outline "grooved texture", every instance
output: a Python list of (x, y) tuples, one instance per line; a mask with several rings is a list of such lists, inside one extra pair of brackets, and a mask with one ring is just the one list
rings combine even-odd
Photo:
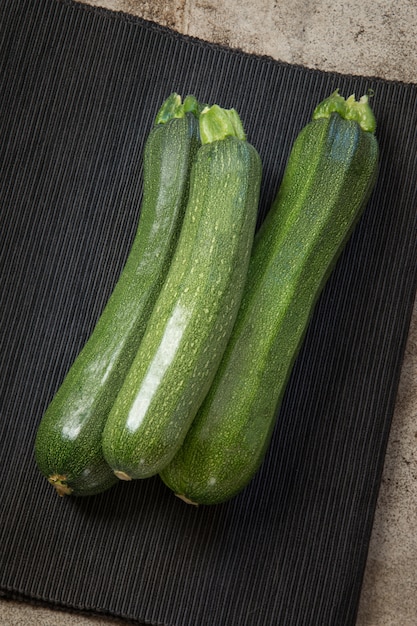
[[(262, 626), (269, 624), (300, 626), (354, 625), (379, 484), (417, 280), (417, 136), (417, 85), (324, 73), (245, 54), (186, 38), (149, 22), (61, 0), (0, 0), (0, 296), (0, 494), (0, 594), (74, 609), (118, 616), (158, 626)], [(98, 498), (58, 499), (38, 472), (33, 460), (33, 442), (40, 418), (99, 315), (122, 268), (136, 228), (141, 197), (141, 158), (144, 142), (160, 103), (172, 91), (195, 94), (200, 100), (236, 107), (265, 165), (259, 219), (263, 217), (276, 192), (292, 142), (318, 102), (338, 86), (343, 96), (373, 89), (381, 156), (380, 179), (367, 209), (319, 301), (282, 405), (270, 450), (257, 477), (243, 493), (225, 505), (194, 509), (173, 497), (158, 478), (118, 485)]]

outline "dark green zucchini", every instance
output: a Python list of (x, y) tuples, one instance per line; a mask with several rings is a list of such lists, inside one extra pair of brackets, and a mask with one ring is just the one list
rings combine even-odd
[(230, 499), (247, 485), (257, 471), (269, 444), (279, 406), (317, 299), (367, 201), (376, 180), (378, 164), (378, 147), (375, 135), (375, 120), (366, 96), (357, 101), (352, 96), (346, 101), (336, 92), (318, 106), (310, 123), (301, 131), (294, 144), (275, 202), (256, 236), (248, 273), (248, 280), (235, 326), (212, 386), (189, 431), (183, 445), (172, 461), (160, 474), (167, 486), (186, 501), (198, 504), (214, 504)]
[(152, 310), (164, 280), (176, 246), (188, 196), (190, 167), (199, 146), (198, 105), (194, 97), (187, 97), (183, 103), (178, 95), (172, 94), (161, 107), (145, 144), (143, 171), (143, 198), (138, 228), (126, 264), (110, 297), (90, 337), (76, 359), (41, 420), (35, 442), (35, 455), (39, 469), (55, 487), (59, 494), (90, 495), (104, 491), (117, 480), (103, 458), (101, 443), (104, 424), (138, 348)]
[(103, 448), (106, 460), (118, 477), (125, 480), (143, 478), (156, 474), (169, 462), (179, 447), (211, 383), (230, 334), (241, 299), (254, 235), (261, 178), (261, 162), (255, 148), (245, 140), (240, 120), (235, 111), (226, 111), (215, 105), (204, 110), (200, 116), (200, 131), (202, 142), (191, 171), (189, 200), (179, 241), (170, 269), (136, 356), (109, 416), (103, 434)]

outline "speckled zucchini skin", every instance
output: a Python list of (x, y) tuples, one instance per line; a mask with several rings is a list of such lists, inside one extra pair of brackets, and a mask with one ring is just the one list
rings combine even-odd
[(212, 386), (190, 429), (182, 446), (172, 462), (160, 473), (166, 485), (185, 500), (197, 504), (215, 504), (228, 500), (245, 487), (257, 471), (269, 444), (282, 397), (317, 299), (369, 196), (376, 178), (378, 163), (378, 145), (373, 133), (363, 131), (356, 121), (344, 119), (334, 111), (327, 117), (314, 120), (303, 129), (296, 140), (276, 199), (256, 237), (248, 273), (248, 281), (233, 333)]
[(189, 201), (178, 245), (165, 283), (162, 289), (140, 347), (107, 421), (103, 435), (103, 450), (108, 463), (121, 479), (144, 478), (156, 474), (169, 462), (181, 444), (200, 405), (209, 388), (229, 337), (241, 299), (254, 234), (261, 177), (261, 164), (258, 152), (246, 141), (233, 136), (201, 146), (191, 172)]
[(151, 312), (164, 280), (177, 243), (188, 196), (190, 167), (200, 143), (198, 121), (191, 112), (183, 116), (153, 127), (146, 142), (144, 152), (144, 184), (143, 199), (138, 229), (125, 266), (111, 296), (90, 337), (73, 364), (39, 424), (35, 445), (35, 454), (38, 468), (56, 488), (59, 494), (92, 495), (109, 488), (117, 479), (104, 460), (101, 444), (103, 427), (142, 338)]

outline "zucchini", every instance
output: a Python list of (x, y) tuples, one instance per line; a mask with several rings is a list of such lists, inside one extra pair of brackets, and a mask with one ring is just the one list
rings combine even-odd
[(281, 184), (273, 204), (256, 236), (241, 307), (228, 345), (212, 386), (192, 425), (181, 448), (173, 460), (160, 474), (164, 483), (187, 502), (198, 504), (216, 504), (232, 498), (246, 486), (258, 470), (269, 444), (282, 397), (317, 299), (367, 201), (376, 180), (378, 164), (378, 145), (374, 134), (375, 120), (366, 95), (357, 102), (353, 95), (346, 100), (336, 92), (317, 107), (310, 122), (299, 134), (293, 146)]
[(174, 252), (181, 227), (188, 194), (190, 166), (199, 147), (198, 104), (194, 97), (188, 96), (182, 104), (180, 96), (173, 94), (163, 104), (145, 143), (143, 159), (143, 197), (138, 228), (125, 265), (112, 293), (91, 335), (74, 362), (40, 422), (35, 440), (35, 458), (41, 472), (57, 490), (58, 494), (90, 495), (102, 492), (117, 481), (104, 459), (101, 445), (102, 431), (109, 412), (136, 352)]
[(103, 449), (106, 460), (120, 480), (141, 479), (157, 474), (171, 459), (180, 446), (201, 403), (209, 388), (230, 334), (240, 303), (255, 231), (261, 175), (261, 160), (255, 148), (246, 140), (239, 117), (233, 109), (228, 111), (214, 105), (203, 110), (200, 116), (200, 132), (202, 143), (191, 170), (189, 199), (177, 248), (165, 283), (158, 299), (139, 349), (106, 423), (103, 434)]

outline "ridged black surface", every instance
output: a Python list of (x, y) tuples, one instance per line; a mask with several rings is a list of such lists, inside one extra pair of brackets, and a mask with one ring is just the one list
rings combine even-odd
[[(416, 222), (417, 218), (417, 86), (313, 71), (195, 41), (135, 18), (58, 0), (0, 0), (0, 594), (82, 611), (99, 612), (162, 626), (345, 626), (354, 624), (385, 451), (417, 280)], [(141, 157), (144, 141), (160, 103), (173, 91), (195, 94), (200, 100), (236, 108), (265, 165), (260, 210), (261, 219), (275, 195), (292, 142), (318, 102), (338, 87), (344, 96), (374, 89), (373, 107), (377, 117), (381, 157), (380, 179), (365, 213), (321, 297), (287, 391), (269, 453), (257, 477), (241, 495), (226, 504), (210, 508), (191, 508), (171, 495), (158, 478), (117, 486), (101, 496), (87, 499), (57, 498), (34, 464), (33, 447), (35, 432), (42, 414), (95, 323), (120, 272), (136, 228), (141, 197)]]

